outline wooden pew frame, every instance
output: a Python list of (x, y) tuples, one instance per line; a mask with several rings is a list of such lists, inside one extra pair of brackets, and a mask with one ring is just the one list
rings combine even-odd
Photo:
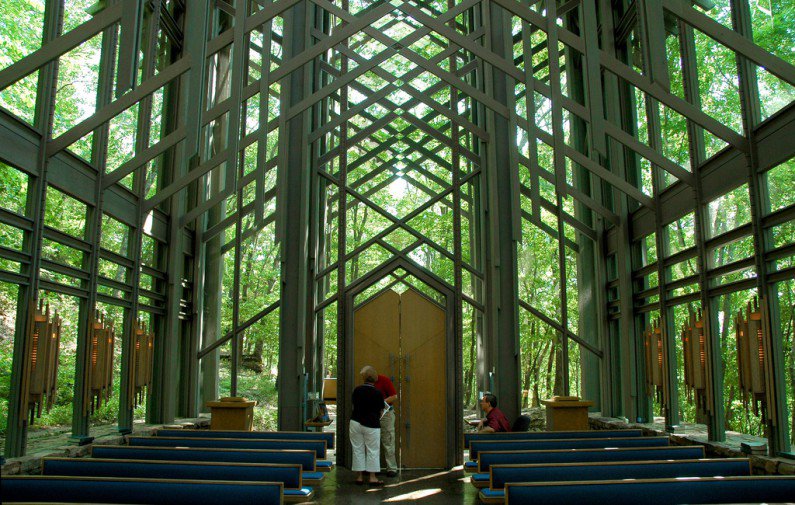
[[(113, 450), (131, 449), (149, 451), (189, 451), (185, 454), (189, 454), (192, 451), (198, 451), (221, 452), (227, 453), (232, 452), (259, 453), (300, 453), (311, 454), (312, 464), (311, 469), (303, 468), (303, 472), (318, 472), (317, 463), (316, 452), (309, 450), (299, 450), (287, 449), (283, 450), (271, 449), (239, 449), (217, 448), (184, 448), (170, 447), (148, 446), (110, 445), (103, 445), (95, 447), (100, 448), (109, 448)], [(219, 460), (217, 462), (230, 463), (240, 463), (242, 462)], [(112, 459), (139, 459), (137, 458), (109, 458)], [(216, 460), (194, 460), (197, 461), (203, 461), (216, 462)], [(170, 460), (166, 459), (165, 461), (178, 461), (176, 460)], [(93, 446), (91, 452), (93, 458)], [(244, 462), (247, 463), (257, 463), (255, 462)], [(187, 461), (195, 461), (188, 459)]]
[[(489, 440), (491, 441), (477, 440), (471, 442), (478, 446), (485, 444), (499, 446), (506, 446), (529, 443), (529, 444), (542, 443), (547, 444), (551, 443), (570, 444), (584, 443), (589, 444), (593, 442), (606, 444), (599, 447), (591, 447), (589, 448), (632, 447), (647, 447), (668, 446), (669, 437), (663, 436), (656, 437), (634, 437), (602, 438), (566, 439), (527, 439), (505, 440)], [(469, 452), (470, 461), (477, 461), (477, 452), (473, 452), (473, 448), (471, 444)], [(632, 444), (641, 442), (647, 442), (651, 445), (621, 445), (624, 444)], [(508, 449), (499, 449), (495, 448), (488, 451), (493, 451), (510, 450)], [(561, 450), (580, 448), (578, 447), (566, 447)], [(526, 447), (520, 450), (535, 450)], [(544, 448), (539, 450), (556, 450), (554, 449)], [(666, 444), (659, 444), (665, 440)]]
[[(778, 481), (791, 482), (793, 492), (790, 497), (795, 496), (795, 476), (774, 475), (772, 476), (715, 477), (698, 477), (683, 479), (645, 479), (623, 480), (586, 481), (546, 482), (522, 483), (506, 483), (505, 497), (505, 505), (511, 505), (511, 488), (537, 487), (555, 487), (560, 486), (564, 494), (569, 493), (559, 503), (569, 503), (577, 498), (571, 496), (573, 486), (586, 486), (591, 488), (591, 492), (596, 491), (599, 486), (617, 486), (626, 487), (638, 486), (638, 490), (634, 494), (632, 502), (624, 501), (612, 494), (609, 498), (610, 503), (617, 505), (628, 503), (638, 503), (638, 492), (642, 492), (643, 484), (675, 484), (679, 487), (684, 484), (698, 485), (702, 483), (726, 484), (728, 482), (753, 482)], [(609, 497), (593, 496), (594, 501), (601, 502), (600, 498), (607, 501)], [(769, 500), (764, 493), (760, 498), (762, 503)], [(759, 492), (764, 492), (767, 487), (759, 485)], [(731, 503), (731, 501), (723, 500), (710, 503)], [(679, 501), (672, 499), (669, 503), (678, 503)], [(760, 503), (756, 499), (752, 502)]]
[[(665, 447), (652, 447), (644, 448), (640, 447), (609, 449), (610, 450), (600, 449), (573, 449), (553, 450), (531, 451), (485, 451), (482, 453), (497, 454), (513, 454), (536, 453), (582, 453), (605, 452), (615, 453), (624, 452), (652, 451), (677, 450), (684, 451), (684, 448), (697, 449), (701, 449), (701, 454), (699, 459), (703, 459), (705, 456), (704, 446), (667, 446)], [(477, 473), (486, 473), (482, 467), (482, 459), (478, 458)], [(509, 462), (498, 464), (510, 464)], [(694, 459), (691, 457), (684, 459)], [(550, 464), (554, 464), (557, 462), (551, 462)]]

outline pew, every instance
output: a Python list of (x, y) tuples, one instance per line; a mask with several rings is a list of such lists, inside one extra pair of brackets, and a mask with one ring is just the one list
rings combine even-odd
[(247, 439), (213, 438), (185, 437), (144, 437), (128, 436), (126, 438), (128, 445), (133, 446), (185, 447), (198, 448), (258, 449), (287, 449), (312, 450), (316, 452), (317, 459), (324, 459), (326, 455), (326, 442), (322, 440), (269, 440)]
[(580, 503), (615, 505), (635, 505), (639, 503), (646, 505), (666, 505), (685, 502), (690, 503), (738, 503), (791, 502), (795, 496), (795, 476), (746, 476), (742, 477), (697, 477), (686, 479), (656, 479), (577, 482), (523, 483), (508, 483), (505, 488), (506, 504), (511, 505), (517, 504), (542, 503), (549, 505)]
[(321, 479), (323, 474), (318, 472), (316, 468), (316, 452), (308, 450), (264, 450), (242, 449), (204, 448), (157, 447), (146, 447), (99, 445), (95, 444), (91, 449), (91, 456), (97, 458), (174, 461), (199, 461), (253, 463), (296, 463), (301, 465), (304, 481)]
[(155, 432), (154, 436), (178, 437), (221, 438), (235, 438), (242, 439), (246, 438), (257, 439), (307, 440), (326, 440), (327, 449), (335, 449), (335, 432), (328, 431), (324, 432), (290, 431), (247, 431), (225, 430), (178, 429), (159, 429)]
[(660, 447), (669, 445), (669, 437), (633, 437), (611, 438), (558, 439), (527, 440), (476, 440), (471, 442), (469, 454), (471, 460), (477, 460), (478, 453), (482, 451), (527, 450), (541, 450), (620, 447)]
[(477, 463), (477, 473), (487, 473), (492, 464), (546, 464), (588, 462), (621, 461), (703, 459), (705, 455), (703, 446), (671, 446), (663, 447), (622, 448), (608, 449), (573, 449), (538, 451), (485, 451), (480, 453)]
[(195, 505), (199, 503), (207, 505), (228, 505), (232, 496), (236, 505), (254, 504), (269, 505), (281, 505), (283, 501), (283, 484), (278, 482), (218, 481), (196, 480), (179, 481), (164, 479), (146, 479), (85, 476), (3, 476), (0, 488), (0, 500), (5, 504), (20, 502), (101, 503), (145, 503), (155, 505)]
[(185, 480), (208, 480), (270, 482), (282, 482), (285, 502), (296, 502), (311, 499), (314, 495), (314, 489), (303, 486), (301, 466), (297, 464), (279, 464), (223, 463), (184, 461), (147, 461), (116, 459), (82, 458), (44, 458), (42, 468), (42, 475), (85, 476), (158, 479), (163, 478)]
[(146, 446), (210, 448), (255, 449), (280, 449), (313, 450), (317, 453), (316, 466), (316, 471), (330, 471), (333, 467), (333, 462), (325, 459), (327, 454), (326, 438), (318, 438), (313, 440), (293, 439), (259, 439), (245, 438), (241, 439), (205, 437), (167, 437), (163, 436), (153, 437), (135, 437), (129, 436), (127, 440), (129, 445)]
[(609, 462), (521, 465), (492, 465), (487, 473), (473, 475), (471, 483), (477, 487), (482, 488), (478, 497), (485, 503), (504, 503), (504, 488), (507, 483), (530, 482), (583, 481), (664, 478), (730, 476), (751, 476), (750, 460), (743, 458), (732, 459), (715, 459), (664, 461)]
[(532, 432), (498, 432), (490, 433), (470, 432), (464, 433), (464, 448), (469, 449), (471, 440), (506, 440), (519, 439), (523, 440), (546, 439), (570, 439), (595, 438), (641, 437), (643, 434), (641, 429), (619, 429), (617, 430), (597, 430), (575, 431), (558, 431), (552, 432), (548, 431)]

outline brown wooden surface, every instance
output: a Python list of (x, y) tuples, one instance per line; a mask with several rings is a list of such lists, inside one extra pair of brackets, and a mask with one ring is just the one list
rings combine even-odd
[(207, 406), (211, 408), (211, 430), (242, 430), (251, 431), (253, 428), (253, 408), (256, 404), (256, 401), (246, 401), (224, 402), (207, 402)]
[(395, 406), (396, 420), (396, 447), (400, 466), (406, 468), (445, 467), (446, 445), (445, 314), (443, 310), (411, 288), (401, 295), (390, 289), (356, 310), (354, 316), (354, 372), (359, 385), (358, 373), (365, 364), (372, 364), (380, 374), (390, 376), (399, 392), (399, 401)]
[(402, 384), (402, 412), (408, 415), (409, 426), (405, 421), (400, 424), (401, 447), (404, 452), (403, 465), (409, 468), (429, 467), (442, 468), (446, 463), (447, 432), (446, 427), (446, 396), (448, 390), (445, 377), (445, 314), (443, 310), (413, 289), (408, 289), (401, 296)]
[(594, 402), (590, 401), (554, 400), (542, 400), (541, 403), (545, 405), (546, 415), (546, 430), (551, 431), (589, 430), (588, 415), (588, 408), (593, 406)]

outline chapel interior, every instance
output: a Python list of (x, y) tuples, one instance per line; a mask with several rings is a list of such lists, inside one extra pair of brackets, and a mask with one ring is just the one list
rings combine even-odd
[[(508, 419), (527, 421), (521, 430), (559, 432), (576, 409), (584, 431), (633, 429), (671, 444), (704, 446), (704, 458), (749, 458), (750, 476), (795, 476), (795, 4), (783, 0), (20, 0), (0, 3), (0, 380), (0, 435), (4, 477), (41, 474), (44, 457), (86, 458), (101, 445), (127, 445), (162, 428), (334, 434), (330, 472), (315, 485), (309, 503), (479, 503), (483, 498), (465, 467), (472, 454), (468, 437), (484, 414), (478, 399), (491, 392)], [(395, 437), (400, 473), (377, 489), (351, 485), (350, 397), (365, 364), (390, 377), (397, 390)], [(506, 503), (523, 502), (517, 486)]]

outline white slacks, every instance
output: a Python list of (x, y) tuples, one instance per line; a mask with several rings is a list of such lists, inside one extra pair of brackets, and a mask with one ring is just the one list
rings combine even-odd
[(366, 471), (376, 473), (380, 471), (380, 428), (371, 428), (363, 426), (358, 421), (350, 420), (349, 435), (353, 451), (352, 456), (352, 471)]

